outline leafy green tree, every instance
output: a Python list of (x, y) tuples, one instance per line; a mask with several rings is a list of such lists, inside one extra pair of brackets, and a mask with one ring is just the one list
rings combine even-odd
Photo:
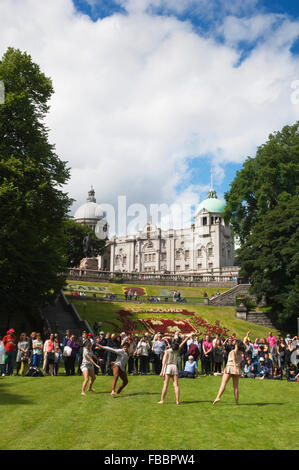
[(68, 196), (61, 188), (69, 178), (69, 170), (64, 162), (56, 155), (54, 146), (48, 142), (48, 130), (43, 121), (49, 109), (48, 103), (53, 91), (52, 81), (42, 73), (38, 65), (34, 63), (28, 54), (9, 47), (0, 63), (0, 78), (5, 84), (5, 102), (0, 107), (0, 263), (1, 293), (0, 313), (36, 312), (42, 301), (61, 288), (65, 279), (57, 274), (66, 270), (66, 257), (64, 243), (64, 222), (72, 202)]
[(247, 158), (241, 170), (237, 173), (230, 190), (225, 194), (226, 202), (225, 219), (230, 221), (236, 234), (240, 241), (240, 248), (237, 254), (241, 264), (240, 276), (249, 279), (252, 284), (252, 291), (259, 299), (264, 298), (272, 308), (273, 319), (281, 329), (290, 329), (295, 330), (298, 313), (299, 295), (298, 259), (299, 235), (299, 199), (298, 186), (299, 164), (299, 122), (291, 126), (286, 126), (280, 131), (270, 135), (268, 141), (257, 149), (256, 156)]
[(80, 224), (68, 218), (64, 223), (65, 242), (67, 261), (67, 265), (70, 267), (78, 267), (82, 258), (86, 257), (83, 250), (83, 239), (90, 233), (94, 252), (94, 256), (101, 254), (105, 245), (105, 241), (98, 239), (93, 231), (86, 225)]

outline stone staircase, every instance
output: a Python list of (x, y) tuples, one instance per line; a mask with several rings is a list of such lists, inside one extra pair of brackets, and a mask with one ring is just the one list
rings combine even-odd
[(255, 302), (255, 298), (249, 292), (249, 290), (250, 284), (240, 284), (236, 286), (235, 286), (227, 291), (214, 298), (209, 300), (209, 305), (235, 306), (236, 304), (236, 297), (242, 296), (251, 297)]
[(268, 327), (270, 330), (275, 328), (275, 327), (272, 323), (267, 313), (261, 312), (253, 312), (249, 311), (246, 315), (246, 321), (257, 324), (263, 326)]
[(71, 332), (71, 334), (75, 334), (76, 336), (80, 336), (83, 330), (93, 333), (87, 321), (86, 320), (82, 320), (76, 309), (73, 304), (69, 303), (69, 302), (63, 292), (60, 292), (57, 298), (52, 302), (48, 304), (41, 308), (41, 313), (46, 324), (48, 332), (49, 333), (53, 332), (58, 333), (60, 339), (65, 335), (65, 332), (68, 328)]

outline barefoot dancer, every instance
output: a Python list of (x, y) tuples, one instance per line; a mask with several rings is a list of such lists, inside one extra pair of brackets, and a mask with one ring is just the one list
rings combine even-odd
[(221, 384), (216, 398), (213, 403), (214, 406), (220, 399), (223, 393), (230, 378), (232, 377), (233, 382), (233, 386), (236, 405), (238, 405), (239, 392), (238, 388), (239, 378), (241, 374), (241, 367), (242, 354), (245, 350), (245, 346), (243, 342), (239, 340), (233, 340), (234, 349), (229, 352), (228, 359), (223, 375)]
[[(113, 366), (112, 371), (113, 369), (113, 378), (111, 395), (118, 395), (127, 384), (128, 380), (126, 372), (126, 367), (129, 357), (128, 351), (130, 345), (128, 342), (124, 342), (121, 349), (116, 349), (106, 346), (98, 345), (100, 348), (111, 352), (117, 355), (116, 361), (111, 363)], [(116, 384), (119, 377), (121, 377), (122, 383), (116, 391), (115, 390)]]
[(176, 399), (176, 404), (179, 405), (179, 400), (180, 392), (178, 384), (178, 353), (185, 343), (192, 335), (187, 335), (180, 345), (176, 342), (173, 342), (170, 348), (165, 351), (163, 359), (162, 368), (160, 376), (164, 376), (164, 382), (162, 392), (161, 399), (158, 403), (163, 405), (167, 391), (170, 379), (172, 376), (173, 381)]
[(96, 391), (92, 388), (92, 386), (96, 378), (94, 371), (94, 366), (99, 367), (97, 368), (101, 367), (95, 363), (92, 358), (93, 357), (97, 360), (98, 360), (91, 350), (92, 345), (90, 341), (87, 341), (84, 346), (83, 353), (81, 368), (80, 366), (84, 379), (82, 386), (81, 394), (85, 396), (85, 389), (89, 380), (89, 376), (90, 378), (90, 383), (88, 389), (88, 391), (92, 391), (92, 392)]

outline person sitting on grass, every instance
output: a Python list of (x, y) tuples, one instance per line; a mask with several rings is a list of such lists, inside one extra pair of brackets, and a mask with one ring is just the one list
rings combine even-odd
[(250, 356), (246, 360), (245, 364), (242, 371), (243, 372), (242, 377), (245, 378), (255, 378), (255, 367)]
[[(121, 349), (116, 349), (98, 344), (98, 347), (112, 353), (116, 354), (116, 360), (112, 362), (113, 379), (112, 386), (111, 395), (118, 395), (128, 383), (128, 380), (126, 371), (126, 367), (129, 359), (129, 355), (128, 353), (130, 345), (128, 342), (123, 342)], [(120, 376), (122, 383), (118, 388), (116, 392), (115, 390), (116, 384)]]
[(188, 360), (186, 362), (184, 371), (180, 372), (179, 374), (179, 378), (194, 378), (197, 376), (198, 376), (197, 364), (192, 355), (189, 355)]
[(277, 363), (274, 363), (274, 367), (273, 376), (272, 378), (277, 380), (281, 380), (282, 378), (282, 370)]

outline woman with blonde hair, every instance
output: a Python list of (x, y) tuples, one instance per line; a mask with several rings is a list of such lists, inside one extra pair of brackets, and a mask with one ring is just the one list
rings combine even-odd
[(223, 393), (230, 378), (232, 378), (233, 382), (233, 386), (234, 394), (236, 405), (238, 405), (239, 396), (239, 392), (238, 388), (239, 378), (241, 375), (241, 368), (242, 354), (245, 350), (245, 346), (243, 342), (235, 339), (233, 342), (234, 348), (229, 353), (227, 363), (222, 377), (222, 381), (216, 398), (213, 403), (214, 406), (220, 399)]

